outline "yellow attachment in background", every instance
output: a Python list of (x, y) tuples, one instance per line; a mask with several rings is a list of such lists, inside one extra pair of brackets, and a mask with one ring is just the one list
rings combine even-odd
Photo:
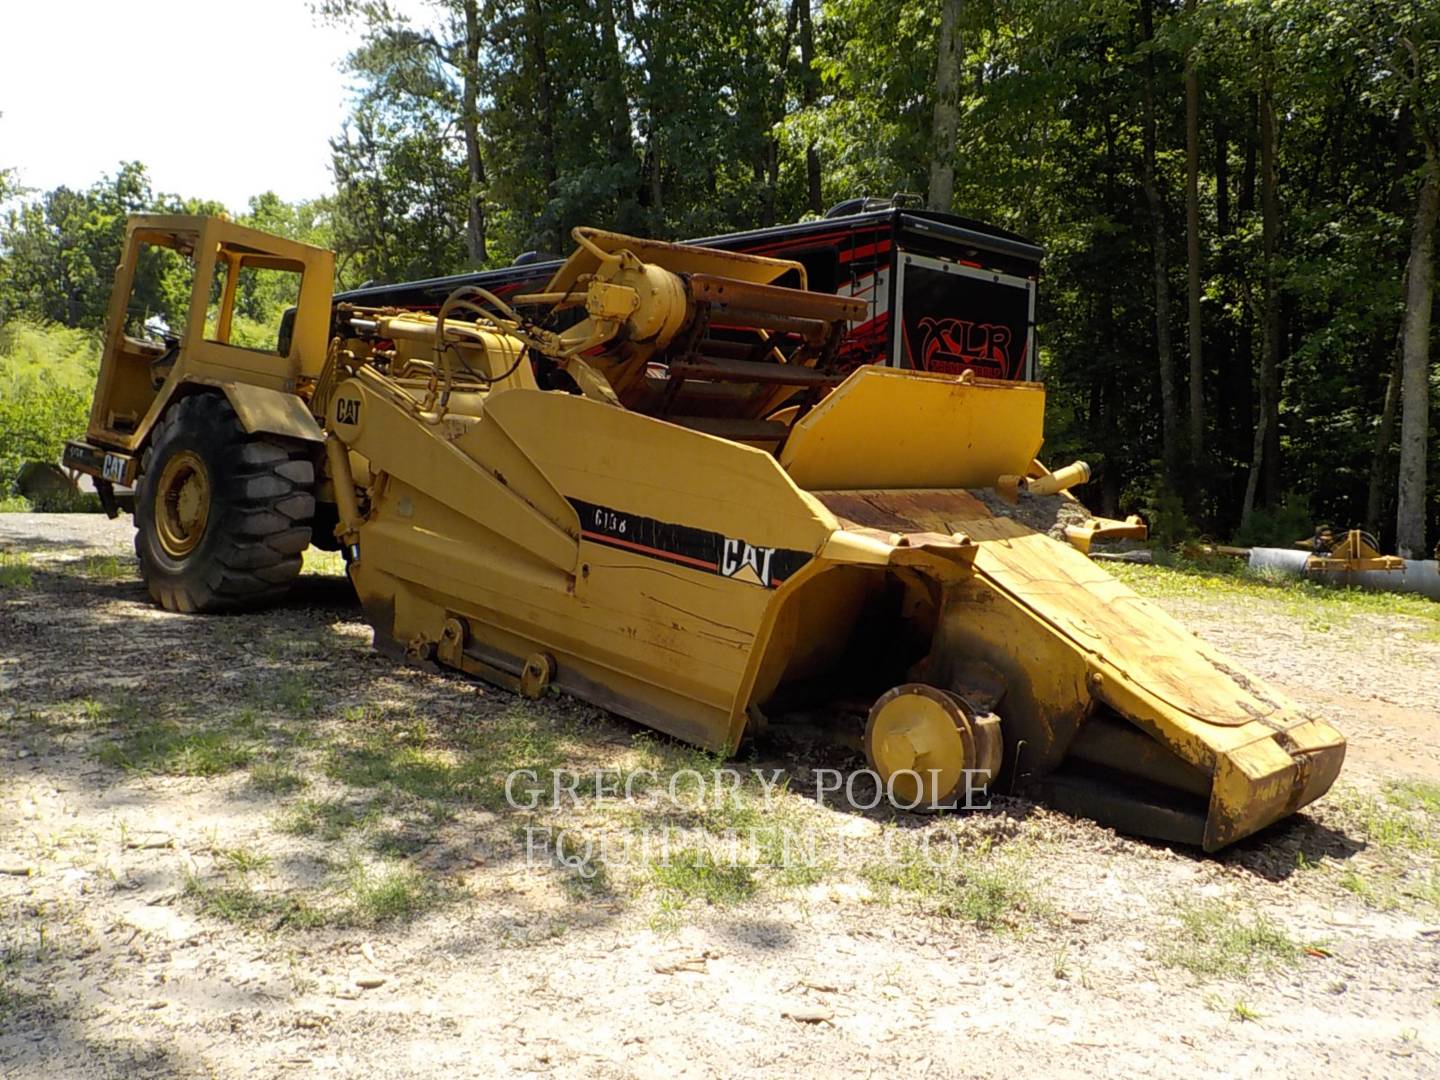
[(1052, 473), (1025, 480), (1022, 484), (1023, 489), (1036, 496), (1052, 495), (1089, 482), (1091, 475), (1090, 465), (1082, 461), (1077, 461)]
[(1088, 554), (1092, 545), (1096, 540), (1103, 541), (1122, 539), (1145, 540), (1148, 536), (1148, 527), (1138, 515), (1131, 515), (1123, 521), (1092, 516), (1081, 525), (1066, 525), (1063, 530), (1066, 540), (1078, 551)]

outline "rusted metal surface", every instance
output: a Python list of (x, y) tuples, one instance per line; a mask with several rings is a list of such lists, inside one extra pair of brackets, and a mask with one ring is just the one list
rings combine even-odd
[(801, 386), (826, 386), (838, 384), (845, 377), (838, 374), (821, 372), (800, 364), (784, 363), (771, 363), (710, 357), (702, 357), (694, 361), (673, 362), (668, 366), (671, 379), (694, 379), (722, 382), (745, 382), (767, 384)]
[(787, 314), (794, 317), (831, 322), (836, 320), (859, 321), (868, 316), (868, 301), (850, 297), (812, 292), (799, 292), (793, 289), (707, 274), (693, 274), (689, 279), (690, 296), (698, 302), (709, 302), (719, 307), (747, 309)]
[(939, 533), (947, 535), (960, 530), (958, 523), (971, 519), (989, 517), (990, 513), (980, 501), (964, 490), (937, 489), (933, 490), (900, 490), (818, 491), (812, 493), (845, 524), (904, 533)]
[(805, 318), (781, 313), (760, 307), (743, 307), (736, 305), (712, 304), (712, 323), (717, 326), (733, 327), (737, 329), (759, 329), (775, 333), (796, 335), (811, 345), (822, 345), (831, 333), (831, 324), (818, 319)]

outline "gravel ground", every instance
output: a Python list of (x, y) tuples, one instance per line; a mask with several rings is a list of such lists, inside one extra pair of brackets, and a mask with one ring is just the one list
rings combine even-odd
[[(759, 817), (673, 814), (657, 790), (610, 810), (594, 799), (561, 814), (517, 814), (494, 798), (475, 762), (669, 770), (707, 764), (695, 754), (572, 700), (530, 704), (466, 681), (399, 668), (378, 655), (332, 559), (308, 568), (289, 604), (259, 616), (200, 618), (152, 609), (134, 570), (129, 524), (92, 516), (0, 515), (0, 1052), (0, 1077), (502, 1076), (686, 1077), (799, 1075), (1289, 1077), (1306, 1073), (1430, 1077), (1440, 1072), (1440, 794), (1422, 781), (1440, 775), (1440, 645), (1417, 619), (1362, 615), (1325, 630), (1286, 604), (1186, 597), (1164, 602), (1175, 616), (1346, 730), (1352, 750), (1340, 785), (1316, 807), (1216, 857), (1131, 839), (1011, 797), (984, 813), (893, 820), (814, 804), (814, 751), (762, 744), (743, 767), (779, 770), (782, 791)], [(733, 872), (622, 858), (592, 876), (556, 857), (534, 858), (534, 830), (561, 826), (606, 839), (672, 818), (693, 835), (700, 830), (783, 822), (822, 838), (824, 858)]]

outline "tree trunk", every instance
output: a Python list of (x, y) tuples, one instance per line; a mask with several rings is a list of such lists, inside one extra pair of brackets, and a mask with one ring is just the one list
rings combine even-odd
[[(1189, 354), (1189, 445), (1192, 469), (1199, 471), (1204, 457), (1204, 370), (1201, 301), (1201, 253), (1198, 179), (1199, 175), (1199, 83), (1195, 48), (1192, 44), (1185, 53), (1186, 115), (1188, 338)], [(1192, 24), (1197, 0), (1186, 0), (1185, 10)]]
[(1393, 365), (1387, 376), (1381, 413), (1374, 446), (1368, 488), (1365, 522), (1367, 531), (1378, 536), (1383, 508), (1383, 494), (1389, 475), (1389, 465), (1402, 379), (1403, 333), (1401, 329), (1402, 347), (1395, 348)]
[[(1178, 487), (1179, 439), (1179, 424), (1173, 349), (1171, 335), (1164, 207), (1156, 178), (1157, 126), (1155, 102), (1155, 70), (1153, 56), (1146, 54), (1143, 100), (1144, 116), (1142, 182), (1152, 221), (1152, 244), (1157, 348), (1161, 389), (1162, 431), (1162, 457), (1165, 483), (1173, 489)], [(1147, 43), (1154, 38), (1153, 0), (1141, 0), (1142, 35)]]
[(468, 188), (466, 196), (467, 208), (466, 244), (468, 258), (472, 266), (481, 266), (488, 260), (484, 201), (486, 182), (484, 166), (480, 148), (478, 102), (479, 56), (482, 42), (479, 14), (479, 0), (463, 0), (465, 32), (464, 53), (465, 61), (462, 76), (462, 112), (461, 123), (466, 153)]
[(1217, 233), (1223, 240), (1229, 237), (1230, 229), (1230, 204), (1229, 145), (1228, 134), (1222, 119), (1217, 117), (1214, 124), (1215, 142), (1215, 158), (1214, 175), (1216, 187), (1216, 215)]
[[(813, 26), (810, 0), (798, 0), (799, 18), (799, 39), (802, 69), (802, 104), (807, 109), (813, 108), (818, 96), (818, 74), (814, 69), (815, 53)], [(817, 215), (824, 213), (820, 159), (813, 140), (806, 148), (807, 196), (810, 210)]]
[(1281, 315), (1275, 267), (1279, 223), (1274, 138), (1274, 105), (1272, 93), (1268, 36), (1262, 66), (1260, 102), (1260, 177), (1262, 216), (1262, 270), (1264, 301), (1258, 414), (1250, 470), (1243, 503), (1242, 522), (1250, 520), (1259, 496), (1263, 502), (1273, 491), (1273, 482), (1262, 485), (1262, 475), (1278, 476), (1278, 461), (1267, 461), (1267, 448), (1277, 446)]
[(647, 125), (644, 158), (645, 203), (648, 208), (652, 232), (662, 232), (664, 228), (664, 192), (662, 159), (663, 100), (664, 90), (662, 72), (669, 50), (665, 20), (661, 19), (654, 23), (654, 38), (643, 54), (646, 77), (646, 109)]
[[(605, 74), (600, 90), (602, 121), (608, 123), (611, 159), (616, 165), (633, 166), (634, 153), (629, 100), (625, 85), (625, 61), (619, 44), (613, 0), (598, 0), (597, 9), (600, 26)], [(622, 230), (634, 228), (632, 200), (627, 213), (626, 196), (633, 198), (634, 175), (629, 167), (621, 169), (616, 182), (617, 226)]]
[[(1104, 356), (1098, 372), (1092, 369), (1091, 377), (1099, 380), (1099, 407), (1097, 411), (1101, 418), (1096, 430), (1102, 456), (1100, 483), (1101, 514), (1118, 519), (1120, 496), (1124, 480), (1121, 465), (1123, 454), (1119, 399), (1115, 374), (1117, 366), (1113, 342), (1106, 341), (1103, 346), (1111, 355)], [(1115, 220), (1121, 212), (1118, 194), (1117, 131), (1118, 126), (1113, 99), (1107, 99), (1103, 122), (1105, 150), (1102, 212), (1108, 219)], [(1115, 305), (1115, 283), (1113, 275), (1101, 274), (1096, 286), (1100, 310), (1105, 317), (1096, 325), (1113, 326), (1117, 324)]]
[(648, 203), (655, 229), (661, 229), (663, 222), (663, 179), (658, 128), (658, 120), (652, 110), (646, 150), (646, 167)]
[[(1231, 382), (1237, 362), (1237, 321), (1225, 315), (1232, 305), (1228, 302), (1217, 306), (1219, 319), (1212, 318), (1212, 345), (1208, 360), (1210, 369), (1215, 372), (1209, 387), (1214, 435), (1204, 439), (1212, 464), (1196, 481), (1209, 494), (1205, 530), (1217, 535), (1234, 525), (1228, 516), (1236, 501), (1220, 487), (1225, 482), (1219, 462), (1231, 459), (1224, 432), (1233, 432), (1236, 426), (1232, 418), (1234, 397), (1231, 393)], [(1216, 259), (1214, 270), (1224, 288), (1233, 280), (1231, 265), (1231, 183), (1229, 158), (1230, 142), (1223, 118), (1216, 116), (1213, 123), (1216, 233)]]
[[(1218, 383), (1223, 409), (1223, 440), (1225, 457), (1236, 462), (1247, 461), (1251, 452), (1255, 421), (1255, 360), (1254, 322), (1257, 311), (1249, 274), (1238, 271), (1240, 262), (1232, 240), (1236, 224), (1248, 222), (1254, 210), (1258, 171), (1257, 158), (1259, 119), (1259, 94), (1250, 94), (1247, 101), (1246, 120), (1240, 130), (1241, 137), (1238, 144), (1240, 168), (1236, 182), (1235, 215), (1226, 234), (1232, 241), (1225, 246), (1227, 279), (1234, 284), (1234, 356)], [(1248, 466), (1229, 475), (1225, 503), (1227, 527), (1232, 530), (1238, 523), (1248, 476)], [(1221, 428), (1216, 427), (1216, 442), (1222, 441)]]
[(958, 120), (959, 46), (958, 23), (963, 0), (943, 0), (938, 38), (935, 83), (935, 99), (932, 123), (932, 157), (930, 165), (927, 207), (932, 210), (947, 211), (952, 209), (954, 186), (954, 161)]
[[(777, 123), (784, 117), (786, 102), (786, 85), (801, 0), (790, 0), (771, 92), (771, 123)], [(772, 134), (765, 139), (764, 188), (760, 225), (767, 227), (775, 223), (779, 183), (780, 147), (778, 135)]]
[(598, 0), (597, 13), (599, 17), (605, 74), (602, 90), (603, 114), (610, 127), (610, 144), (612, 155), (618, 160), (628, 158), (633, 151), (629, 106), (624, 77), (624, 59), (618, 40), (616, 17), (612, 0)]
[(1434, 250), (1436, 223), (1440, 213), (1440, 161), (1433, 139), (1426, 138), (1426, 162), (1416, 207), (1411, 249), (1406, 271), (1407, 288), (1403, 320), (1402, 399), (1399, 477), (1397, 497), (1397, 551), (1402, 557), (1420, 559), (1427, 556), (1426, 536), (1427, 442), (1429, 419), (1429, 344), (1434, 284)]
[[(541, 174), (544, 191), (541, 211), (544, 218), (550, 200), (554, 197), (557, 178), (555, 131), (552, 96), (545, 31), (546, 15), (539, 0), (526, 0), (530, 59), (536, 79), (536, 106), (538, 114), (537, 123), (540, 140)], [(537, 239), (539, 248), (559, 252), (564, 244), (564, 222), (556, 221)]]

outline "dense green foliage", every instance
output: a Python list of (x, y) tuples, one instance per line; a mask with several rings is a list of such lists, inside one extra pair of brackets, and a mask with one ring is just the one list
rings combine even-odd
[(9, 495), (22, 465), (29, 461), (58, 462), (65, 440), (85, 430), (99, 356), (98, 340), (91, 331), (17, 321), (0, 328), (0, 499), (10, 506)]
[[(216, 213), (224, 209), (216, 204), (153, 192), (143, 165), (131, 162), (82, 191), (61, 187), (9, 207), (0, 226), (0, 499), (7, 507), (21, 504), (12, 494), (19, 469), (25, 462), (58, 462), (65, 441), (84, 432), (97, 373), (101, 330), (106, 319), (112, 278), (120, 259), (125, 217), (136, 212)], [(138, 334), (143, 328), (182, 326), (194, 276), (188, 261), (167, 250), (149, 249), (141, 261), (127, 317), (127, 329)], [(278, 320), (294, 295), (275, 289), (273, 277), (241, 278), (232, 337), (239, 344), (273, 344)], [(331, 244), (327, 202), (288, 205), (268, 192), (252, 199), (243, 221), (271, 232), (323, 245)], [(0, 195), (9, 175), (0, 172)]]
[[(1086, 456), (1098, 469), (1091, 500), (1114, 512), (1180, 498), (1193, 526), (1223, 535), (1237, 528), (1250, 481), (1256, 508), (1246, 534), (1277, 533), (1309, 515), (1343, 524), (1393, 522), (1394, 431), (1376, 453), (1377, 431), (1398, 349), (1402, 284), (1426, 139), (1437, 121), (1437, 18), (1432, 7), (1406, 0), (1338, 8), (1324, 0), (1206, 0), (1189, 10), (1177, 0), (963, 0), (958, 7), (959, 84), (952, 209), (1030, 234), (1048, 247), (1040, 339), (1051, 393), (1051, 454)], [(693, 236), (796, 219), (856, 194), (927, 193), (936, 147), (937, 46), (943, 1), (831, 0), (815, 7), (786, 0), (716, 0), (679, 6), (604, 0), (433, 0), (407, 21), (384, 3), (332, 0), (323, 9), (365, 34), (351, 61), (364, 92), (346, 134), (335, 142), (341, 241), (370, 277), (396, 279), (445, 268), (502, 263), (525, 249), (563, 250), (568, 228), (583, 221), (669, 236)], [(1184, 402), (1166, 416), (1162, 378), (1168, 362), (1177, 401), (1187, 389), (1185, 67), (1191, 56), (1197, 73), (1199, 440), (1188, 447)], [(1272, 256), (1264, 240), (1265, 158), (1274, 155)], [(1273, 358), (1275, 390), (1261, 385), (1266, 350)], [(1257, 455), (1254, 429), (1262, 411), (1270, 420)], [(1264, 111), (1275, 117), (1268, 148)]]
[[(952, 210), (1031, 235), (1047, 248), (1039, 333), (1050, 401), (1047, 456), (1087, 458), (1097, 474), (1085, 498), (1107, 512), (1147, 510), (1168, 536), (1236, 534), (1258, 539), (1286, 539), (1298, 521), (1366, 524), (1394, 535), (1402, 320), (1419, 309), (1404, 291), (1426, 176), (1440, 175), (1440, 5), (1421, 0), (1334, 4), (1327, 0), (715, 0), (414, 0), (401, 8), (380, 0), (318, 0), (316, 10), (355, 31), (353, 113), (332, 142), (336, 191), (295, 208), (263, 195), (249, 209), (256, 224), (336, 248), (342, 281), (400, 280), (507, 262), (525, 250), (565, 251), (569, 228), (582, 223), (679, 238), (796, 220), (854, 195), (911, 192), (935, 205), (937, 166), (953, 175)], [(137, 165), (80, 193), (61, 188), (19, 206), (0, 231), (0, 322), (20, 313), (73, 326), (98, 325), (122, 214), (139, 206), (184, 206), (183, 200), (151, 193)], [(173, 305), (161, 267), (146, 312), (166, 314)], [(1437, 535), (1435, 438), (1424, 515)], [(1196, 248), (1189, 258), (1187, 193), (1193, 175)], [(947, 102), (958, 119), (949, 133), (938, 120)], [(946, 53), (944, 19), (953, 17), (955, 49)], [(957, 57), (951, 83), (941, 80), (947, 54)], [(246, 317), (266, 321), (263, 300)]]

